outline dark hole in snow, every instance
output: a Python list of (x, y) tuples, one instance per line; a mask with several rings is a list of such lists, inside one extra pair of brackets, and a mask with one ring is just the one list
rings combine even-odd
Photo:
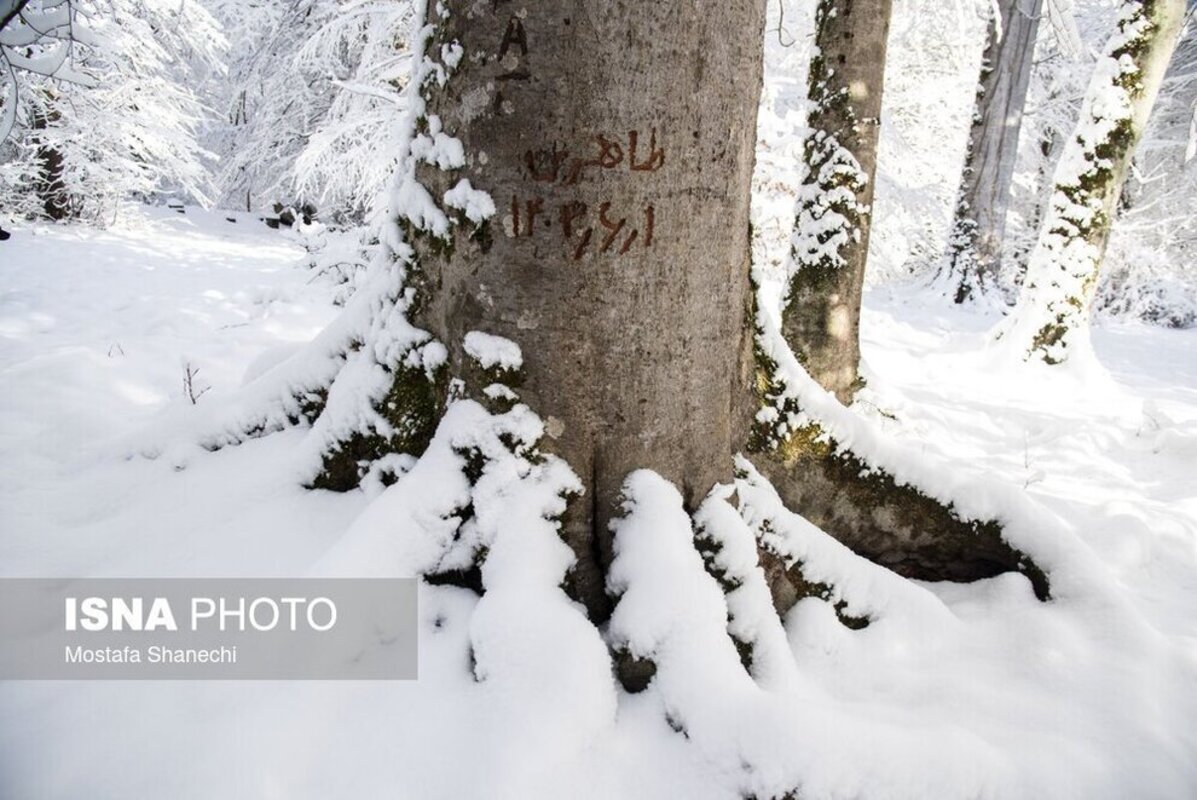
[(616, 674), (620, 683), (627, 692), (634, 694), (644, 691), (651, 682), (655, 675), (657, 670), (656, 664), (649, 659), (633, 657), (628, 651), (618, 651), (614, 655)]

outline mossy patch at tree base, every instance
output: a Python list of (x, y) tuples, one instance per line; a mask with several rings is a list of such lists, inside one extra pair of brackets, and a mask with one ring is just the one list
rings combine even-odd
[(366, 466), (386, 455), (396, 453), (420, 456), (430, 443), (444, 408), (447, 384), (443, 371), (431, 377), (421, 368), (404, 366), (395, 372), (391, 390), (375, 410), (395, 429), (390, 437), (375, 433), (355, 433), (325, 453), (322, 469), (309, 484), (309, 488), (342, 492), (352, 490), (359, 485)]
[(835, 588), (827, 584), (808, 580), (804, 574), (802, 561), (796, 561), (788, 565), (785, 559), (768, 547), (759, 547), (758, 560), (764, 572), (773, 601), (774, 608), (783, 616), (800, 601), (807, 598), (816, 598), (831, 604), (840, 623), (852, 630), (860, 630), (868, 626), (872, 621), (869, 617), (852, 615), (847, 612), (847, 601), (842, 598), (837, 598)]

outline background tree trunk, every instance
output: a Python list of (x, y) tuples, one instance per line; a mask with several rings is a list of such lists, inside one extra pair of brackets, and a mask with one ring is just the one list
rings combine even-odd
[(955, 287), (954, 300), (960, 304), (994, 284), (1000, 271), (1002, 247), (1012, 179), (1015, 168), (1024, 107), (1031, 75), (1042, 0), (998, 0), (993, 6), (983, 55), (973, 120), (952, 232), (949, 241), (946, 269)]
[[(52, 145), (41, 143), (37, 148), (37, 157), (40, 167), (39, 174), (36, 185), (36, 191), (46, 217), (55, 221), (60, 221), (72, 216), (71, 204), (64, 181), (64, 167), (62, 154)], [(32, 115), (31, 127), (35, 130), (46, 130), (57, 117), (52, 105), (58, 98), (47, 94), (46, 111), (39, 110)]]
[(564, 457), (586, 484), (587, 496), (571, 504), (562, 532), (577, 556), (574, 591), (598, 620), (608, 612), (603, 570), (610, 555), (609, 521), (617, 513), (620, 485), (631, 470), (648, 466), (676, 484), (692, 507), (718, 482), (731, 479), (732, 457), (746, 439), (752, 409), (748, 214), (761, 70), (762, 4), (757, 0), (696, 0), (597, 5), (581, 0), (531, 4), (447, 0), (428, 52), (457, 60), (444, 83), (428, 82), (422, 133), (433, 143), (441, 129), (464, 144), (464, 163), (448, 170), (424, 163), (416, 175), (432, 197), (450, 206), (469, 195), (461, 180), (489, 194), (498, 210), (487, 222), (470, 223), (464, 209), (450, 241), (414, 236), (428, 300), (416, 319), (450, 348), (450, 373), (465, 377), (475, 393), (491, 379), (462, 343), (472, 330), (502, 336), (524, 346), (520, 397), (546, 420), (545, 448)]
[(1013, 339), (1026, 354), (1053, 364), (1065, 361), (1076, 337), (1087, 332), (1090, 311), (1117, 206), (1136, 145), (1146, 125), (1180, 30), (1185, 8), (1184, 0), (1126, 0), (1120, 5), (1118, 27), (1097, 64), (1084, 101), (1076, 133), (1066, 143), (1054, 181), (1055, 186), (1039, 240), (1030, 262), (1020, 304), (1010, 322)]
[(810, 376), (845, 403), (850, 403), (858, 385), (860, 307), (869, 236), (891, 1), (887, 0), (820, 0), (816, 13), (816, 53), (811, 62), (808, 85), (812, 108), (807, 122), (811, 130), (804, 148), (806, 174), (800, 192), (793, 254), (795, 269), (781, 326), (784, 337)]

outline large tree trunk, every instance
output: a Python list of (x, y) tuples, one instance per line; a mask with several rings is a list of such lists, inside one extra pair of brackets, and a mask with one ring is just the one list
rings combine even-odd
[(820, 0), (816, 13), (816, 54), (812, 60), (808, 84), (812, 108), (807, 122), (811, 130), (804, 148), (806, 173), (800, 192), (793, 254), (795, 273), (791, 280), (782, 329), (784, 337), (811, 377), (845, 403), (850, 403), (859, 383), (859, 316), (869, 236), (891, 1), (887, 0)]
[[(509, 3), (453, 0), (437, 6), (415, 84), (416, 134), (395, 200), (401, 237), (384, 228), (380, 247), (402, 264), (400, 286), (377, 296), (370, 329), (351, 337), (332, 385), (298, 382), (311, 388), (286, 413), (311, 420), (325, 449), (325, 466), (312, 485), (340, 489), (357, 485), (364, 465), (394, 453), (423, 453), (449, 397), (468, 395), (497, 410), (513, 400), (510, 386), (546, 423), (541, 448), (562, 456), (581, 478), (586, 492), (569, 503), (560, 532), (575, 554), (569, 590), (598, 622), (611, 611), (605, 578), (611, 555), (610, 521), (618, 515), (622, 484), (630, 471), (649, 467), (676, 485), (693, 510), (716, 483), (732, 480), (733, 455), (746, 446), (758, 453), (791, 506), (849, 544), (876, 544), (864, 553), (920, 577), (975, 578), (977, 570), (955, 568), (955, 560), (997, 562), (983, 574), (1019, 566), (1008, 547), (992, 560), (988, 539), (934, 500), (887, 478), (862, 478), (862, 463), (821, 444), (803, 449), (809, 430), (787, 438), (763, 421), (780, 401), (768, 357), (758, 343), (749, 281), (748, 210), (761, 65), (762, 8), (756, 0), (671, 2), (613, 7), (601, 15), (581, 0), (533, 9)], [(456, 563), (426, 578), (481, 588), (480, 573)], [(774, 588), (781, 607), (801, 591), (800, 566), (788, 565)], [(352, 404), (373, 385), (376, 420)], [(804, 301), (825, 311), (830, 297), (811, 287)], [(856, 318), (863, 247), (856, 256)], [(842, 339), (857, 353), (856, 325)], [(990, 525), (984, 536), (1000, 538), (1000, 526)], [(930, 560), (910, 553), (939, 548)]]
[(1136, 145), (1147, 122), (1180, 30), (1185, 8), (1184, 0), (1125, 0), (1120, 4), (1118, 28), (1097, 64), (1085, 98), (1075, 135), (1066, 142), (1054, 181), (1055, 186), (1039, 240), (1029, 265), (1022, 297), (1008, 330), (1016, 347), (1052, 365), (1066, 360), (1077, 339), (1087, 335), (1089, 315), (1117, 206)]
[(529, 4), (446, 0), (429, 53), (463, 51), (444, 84), (427, 83), (424, 133), (433, 141), (440, 128), (464, 144), (464, 165), (446, 170), (426, 163), (417, 170), (418, 181), (438, 200), (464, 180), (491, 196), (498, 212), (486, 223), (457, 225), (451, 242), (415, 236), (422, 278), (430, 288), (417, 320), (450, 348), (450, 370), (480, 391), (489, 379), (462, 343), (471, 330), (501, 336), (524, 346), (520, 398), (546, 419), (546, 449), (563, 456), (586, 483), (587, 496), (571, 504), (562, 532), (577, 556), (574, 591), (597, 619), (605, 615), (604, 565), (610, 556), (609, 521), (617, 514), (620, 485), (631, 470), (648, 466), (676, 484), (692, 507), (718, 482), (731, 479), (732, 457), (745, 440), (751, 415), (748, 208), (761, 70), (762, 4), (757, 0), (707, 0), (595, 5), (584, 0)]
[(955, 284), (954, 299), (960, 304), (993, 286), (998, 278), (1012, 178), (1016, 162), (1024, 106), (1031, 74), (1042, 0), (999, 0), (992, 6), (967, 153), (948, 250), (946, 268), (951, 282)]

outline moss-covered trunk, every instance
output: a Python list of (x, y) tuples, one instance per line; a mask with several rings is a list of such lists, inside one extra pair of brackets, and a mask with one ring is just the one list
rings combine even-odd
[[(914, 486), (901, 483), (885, 470), (868, 464), (849, 451), (838, 451), (833, 441), (815, 439), (816, 428), (795, 435), (778, 450), (753, 460), (787, 505), (858, 553), (906, 578), (966, 582), (1016, 571), (1026, 574), (1040, 600), (1049, 595), (1048, 579), (1024, 554), (1004, 542), (1001, 524), (992, 520), (971, 520)], [(768, 578), (780, 612), (804, 595), (800, 565), (798, 571), (773, 571)]]
[(782, 328), (785, 339), (813, 379), (848, 404), (858, 387), (860, 306), (869, 236), (891, 0), (820, 0), (816, 12), (816, 47), (809, 74), (809, 93), (812, 103), (808, 124), (811, 130), (804, 147), (805, 172), (795, 224), (794, 267)]
[(1026, 354), (1052, 364), (1065, 361), (1077, 340), (1087, 334), (1089, 315), (1117, 206), (1137, 143), (1147, 122), (1180, 30), (1185, 8), (1184, 0), (1125, 0), (1120, 4), (1117, 28), (1095, 68), (1074, 134), (1065, 144), (1038, 244), (1031, 258), (1020, 304), (1007, 333)]

